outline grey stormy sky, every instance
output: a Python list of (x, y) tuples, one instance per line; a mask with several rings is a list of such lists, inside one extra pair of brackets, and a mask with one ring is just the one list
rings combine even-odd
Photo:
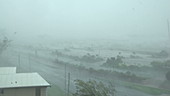
[(37, 38), (37, 36), (44, 37), (42, 36), (47, 36), (51, 38), (94, 38), (101, 39), (130, 38), (143, 39), (143, 38), (147, 39), (152, 38), (168, 38), (167, 25), (167, 19), (170, 18), (170, 0), (0, 0), (0, 28), (5, 29), (9, 33), (17, 32), (20, 37), (25, 39), (28, 38)]

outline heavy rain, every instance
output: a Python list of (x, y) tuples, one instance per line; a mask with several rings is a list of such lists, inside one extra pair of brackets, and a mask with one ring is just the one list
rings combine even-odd
[[(170, 94), (170, 0), (0, 0), (0, 96), (28, 96), (22, 92), (28, 92), (29, 96), (169, 96)], [(38, 73), (46, 82), (39, 85), (38, 80), (30, 76), (31, 80), (27, 79), (26, 83), (23, 83), (27, 78), (21, 76), (19, 81), (17, 75), (30, 74)], [(16, 74), (3, 71), (1, 70), (5, 68), (16, 68)], [(9, 82), (4, 83), (3, 78), (6, 78), (6, 76), (10, 76)], [(14, 80), (16, 84), (12, 84)], [(30, 91), (32, 87), (34, 91)], [(13, 94), (11, 90), (15, 90)]]

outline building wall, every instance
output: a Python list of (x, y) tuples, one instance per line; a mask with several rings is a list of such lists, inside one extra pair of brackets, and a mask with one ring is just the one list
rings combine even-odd
[(48, 88), (43, 87), (45, 88), (41, 88), (41, 96), (47, 96), (47, 90), (46, 89)]
[[(3, 94), (0, 94), (0, 96), (36, 96), (36, 88), (16, 88), (14, 89), (3, 89), (4, 93), (3, 91)], [(46, 96), (46, 87), (42, 87), (41, 90), (41, 95), (39, 96)]]

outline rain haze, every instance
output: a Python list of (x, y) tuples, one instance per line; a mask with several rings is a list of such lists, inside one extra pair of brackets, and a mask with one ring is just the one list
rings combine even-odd
[[(81, 86), (80, 82), (75, 80), (82, 80), (82, 82), (86, 83), (91, 80), (98, 82), (102, 82), (110, 91), (117, 90), (117, 93), (107, 93), (113, 96), (138, 96), (155, 96), (170, 95), (170, 62), (169, 58), (170, 50), (170, 0), (0, 0), (0, 67), (12, 67), (16, 67), (17, 73), (27, 73), (36, 72), (42, 76), (52, 87), (47, 89), (47, 94), (50, 96), (74, 96), (80, 96), (80, 91), (76, 86)], [(110, 88), (108, 85), (112, 83), (115, 87)], [(0, 81), (0, 96), (1, 94), (1, 85)], [(148, 93), (146, 89), (153, 91)], [(101, 96), (111, 96), (102, 94)], [(0, 68), (0, 76), (2, 69)], [(77, 94), (75, 90), (79, 90)], [(98, 89), (98, 90), (102, 91), (104, 90)]]
[(18, 40), (29, 40), (29, 38), (37, 38), (37, 36), (49, 36), (49, 38), (76, 39), (74, 38), (80, 39), (84, 39), (88, 38), (92, 39), (96, 38), (97, 39), (115, 39), (113, 38), (120, 39), (151, 39), (151, 35), (155, 39), (168, 39), (167, 24), (167, 19), (170, 18), (170, 6), (169, 8), (170, 1), (168, 0), (159, 1), (151, 0), (91, 0), (72, 0), (74, 1), (66, 0), (2, 0), (0, 1), (1, 23), (0, 21), (1, 28), (6, 29), (10, 34), (17, 31), (17, 37), (21, 38)]

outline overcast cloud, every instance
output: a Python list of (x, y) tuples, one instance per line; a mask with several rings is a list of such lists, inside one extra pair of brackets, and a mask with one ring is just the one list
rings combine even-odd
[(18, 37), (23, 39), (47, 37), (54, 38), (60, 38), (64, 39), (69, 38), (73, 39), (78, 38), (83, 38), (110, 39), (115, 39), (121, 38), (130, 39), (128, 38), (135, 39), (139, 39), (146, 38), (144, 39), (157, 38), (168, 38), (167, 23), (167, 19), (170, 18), (170, 0), (0, 0), (0, 28), (5, 30), (10, 34), (17, 32)]

